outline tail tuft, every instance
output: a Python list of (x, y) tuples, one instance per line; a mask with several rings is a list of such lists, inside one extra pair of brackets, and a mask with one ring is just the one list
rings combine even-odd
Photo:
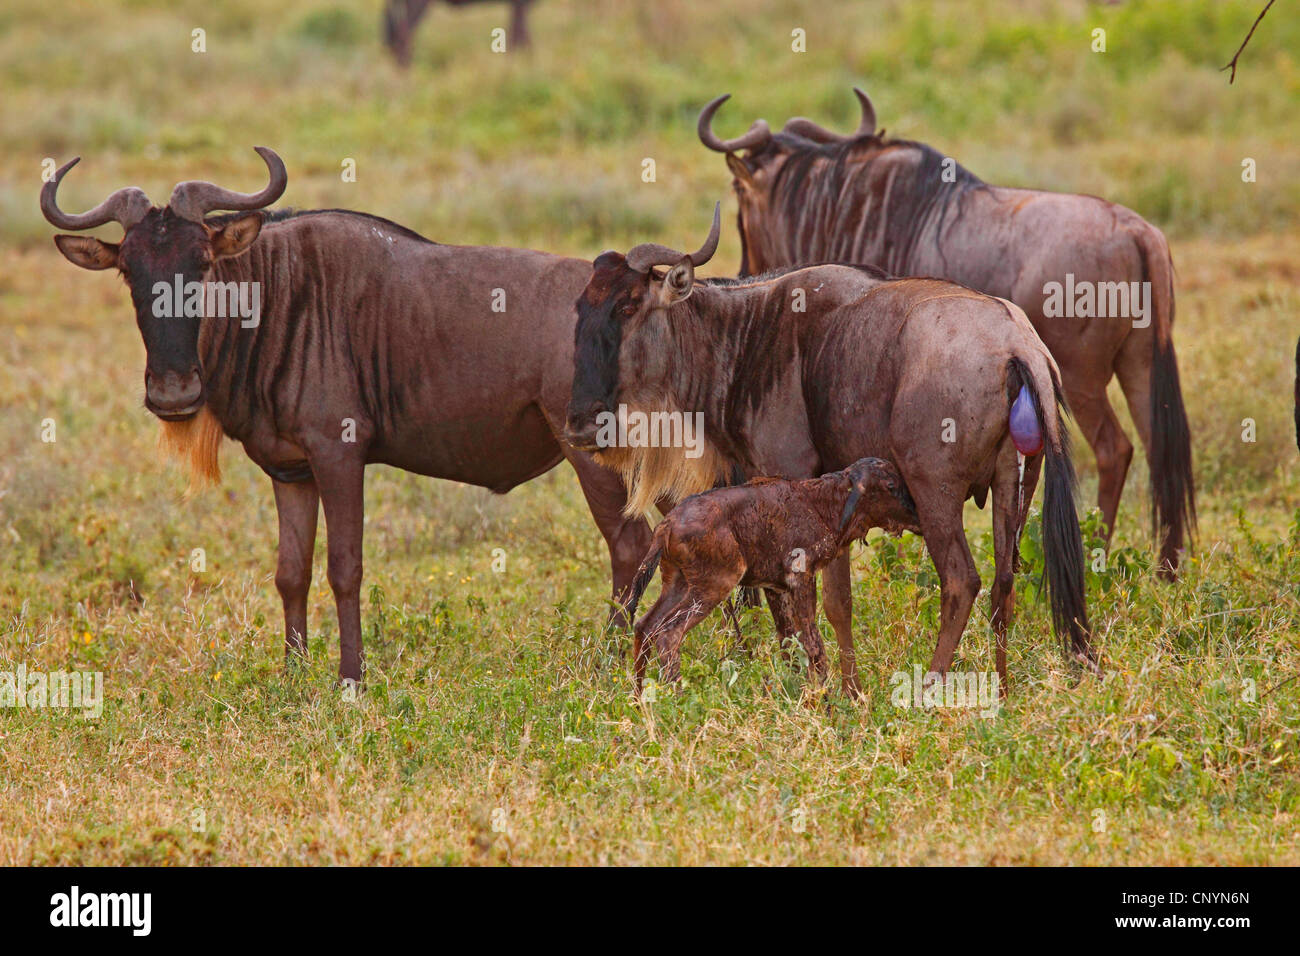
[(1054, 628), (1067, 654), (1097, 672), (1097, 656), (1091, 645), (1085, 590), (1085, 566), (1081, 532), (1076, 510), (1077, 480), (1071, 457), (1069, 436), (1064, 426), (1064, 399), (1058, 383), (1053, 382), (1054, 422), (1050, 422), (1034, 379), (1026, 365), (1020, 359), (1011, 359), (1011, 377), (1029, 389), (1040, 428), (1045, 437), (1046, 467), (1042, 529), (1047, 584)]

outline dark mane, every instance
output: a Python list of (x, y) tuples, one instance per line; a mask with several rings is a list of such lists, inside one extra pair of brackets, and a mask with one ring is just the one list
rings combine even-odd
[[(333, 208), (328, 209), (302, 210), (291, 208), (284, 208), (273, 210), (263, 210), (263, 224), (279, 223), (302, 217), (333, 213), (362, 218), (383, 226), (410, 239), (431, 244), (436, 244), (431, 240), (408, 228), (385, 218), (367, 213), (352, 210)], [(243, 215), (241, 212), (219, 214), (205, 218), (205, 224), (217, 226), (225, 224)]]
[(985, 182), (954, 160), (952, 166), (953, 182), (944, 182), (946, 156), (927, 144), (905, 139), (886, 139), (878, 135), (861, 136), (828, 143), (818, 143), (796, 134), (781, 132), (772, 138), (791, 154), (778, 173), (772, 188), (773, 197), (793, 223), (798, 222), (800, 209), (807, 205), (809, 190), (816, 190), (824, 196), (840, 196), (850, 163), (856, 161), (867, 166), (877, 156), (891, 149), (902, 148), (919, 153), (919, 161), (910, 176), (899, 180), (889, 192), (889, 204), (885, 212), (885, 247), (891, 256), (886, 265), (891, 272), (905, 275), (907, 260), (930, 214), (937, 209), (938, 217), (934, 233), (936, 244), (951, 204), (971, 190), (989, 188)]

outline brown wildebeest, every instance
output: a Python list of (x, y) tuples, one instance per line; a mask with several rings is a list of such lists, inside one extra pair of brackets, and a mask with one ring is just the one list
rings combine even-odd
[[(1042, 532), (1054, 627), (1075, 657), (1096, 667), (1088, 632), (1082, 546), (1074, 499), (1074, 473), (1060, 411), (1059, 370), (1021, 310), (1012, 303), (936, 279), (889, 279), (872, 267), (835, 265), (799, 268), (753, 279), (696, 281), (694, 270), (713, 256), (720, 235), (718, 212), (704, 247), (688, 256), (654, 243), (600, 255), (578, 305), (574, 381), (565, 434), (573, 444), (622, 472), (629, 491), (629, 513), (639, 513), (661, 498), (673, 500), (710, 488), (734, 463), (748, 476), (808, 477), (843, 468), (865, 456), (895, 461), (916, 506), (919, 523), (941, 583), (941, 628), (930, 671), (947, 673), (981, 583), (963, 529), (963, 502), (973, 496), (981, 505), (992, 491), (996, 576), (991, 595), (999, 674), (1005, 682), (1005, 632), (1014, 607), (1013, 568), (1019, 530), (1020, 471), (1009, 418), (1022, 386), (1028, 390), (1039, 445), (1025, 454), (1048, 459)], [(611, 443), (607, 429), (611, 415), (702, 414), (705, 433), (703, 453), (689, 458), (676, 448)], [(845, 554), (827, 565), (823, 602), (839, 643), (844, 691), (859, 692), (852, 641), (849, 560)]]
[[(791, 119), (777, 135), (761, 119), (737, 139), (722, 140), (710, 129), (713, 115), (728, 96), (717, 97), (700, 114), (697, 133), (707, 147), (725, 153), (739, 200), (743, 275), (796, 264), (835, 261), (874, 265), (894, 275), (937, 276), (1013, 301), (1024, 310), (1059, 365), (1070, 409), (1096, 456), (1099, 478), (1098, 500), (1107, 529), (1113, 529), (1133, 450), (1107, 398), (1107, 384), (1117, 374), (1148, 458), (1162, 572), (1173, 578), (1185, 536), (1194, 530), (1195, 508), (1190, 437), (1172, 338), (1174, 311), (1173, 266), (1163, 233), (1130, 210), (1095, 197), (988, 185), (926, 144), (883, 137), (868, 96), (856, 89), (863, 115), (857, 132), (842, 137), (804, 118)], [(1144, 310), (1129, 298), (1149, 288)]]
[(810, 680), (819, 684), (826, 675), (826, 658), (816, 622), (816, 574), (875, 526), (897, 535), (906, 530), (920, 532), (914, 505), (895, 466), (878, 458), (865, 458), (843, 470), (800, 482), (761, 477), (743, 485), (718, 489), (684, 499), (656, 527), (651, 546), (634, 583), (628, 609), (632, 615), (657, 567), (661, 569), (662, 591), (657, 601), (634, 628), (635, 694), (640, 697), (651, 641), (657, 646), (663, 680), (679, 680), (680, 649), (686, 634), (739, 586), (763, 588), (781, 641), (797, 634), (809, 660)]
[[(623, 515), (626, 495), (618, 478), (560, 440), (571, 381), (575, 299), (591, 274), (589, 262), (534, 251), (440, 245), (385, 219), (345, 210), (263, 212), (286, 189), (286, 167), (271, 149), (256, 148), (270, 170), (270, 185), (256, 194), (241, 194), (204, 182), (180, 183), (165, 207), (153, 207), (141, 189), (120, 189), (90, 212), (72, 216), (57, 208), (56, 189), (76, 159), (64, 165), (42, 189), (40, 207), (58, 229), (82, 230), (115, 220), (126, 230), (120, 245), (85, 236), (56, 235), (63, 256), (85, 269), (118, 269), (129, 287), (146, 350), (145, 406), (164, 423), (164, 437), (200, 474), (217, 475), (217, 450), (223, 433), (242, 443), (246, 452), (272, 479), (280, 524), (276, 584), (285, 605), (286, 660), (306, 652), (306, 612), (319, 505), (323, 505), (328, 531), (328, 578), (336, 599), (341, 641), (340, 678), (362, 679), (360, 608), (364, 468), (373, 462), (504, 492), (568, 459), (576, 469), (586, 500), (610, 550), (615, 599), (623, 600), (651, 537), (644, 518)], [(217, 318), (209, 300), (175, 317), (160, 317), (174, 284), (208, 282), (258, 295), (261, 313), (255, 320)], [(209, 218), (211, 210), (242, 211)]]
[[(384, 14), (384, 39), (399, 64), (404, 67), (411, 63), (411, 43), (418, 24), (434, 0), (386, 0)], [(534, 0), (510, 0), (511, 10), (511, 22), (507, 36), (509, 43), (520, 48), (527, 48), (532, 42), (527, 26), (526, 10)], [(450, 6), (464, 6), (486, 0), (442, 0)]]

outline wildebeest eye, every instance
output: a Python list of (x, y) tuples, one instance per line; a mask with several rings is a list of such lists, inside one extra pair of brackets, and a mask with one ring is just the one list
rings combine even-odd
[(635, 316), (640, 307), (638, 302), (631, 301), (622, 305), (619, 310), (620, 315), (629, 318)]

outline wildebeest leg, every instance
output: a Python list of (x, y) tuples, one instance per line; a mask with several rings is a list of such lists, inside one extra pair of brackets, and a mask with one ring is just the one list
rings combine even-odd
[(980, 579), (969, 550), (963, 527), (963, 503), (944, 489), (941, 477), (934, 483), (908, 474), (907, 483), (915, 502), (924, 539), (940, 580), (941, 596), (941, 620), (939, 638), (928, 670), (942, 675), (948, 672), (980, 587)]
[(1014, 563), (1018, 538), (1018, 523), (1017, 490), (1019, 482), (1017, 455), (1014, 447), (1008, 439), (999, 451), (991, 487), (994, 542), (995, 578), (991, 596), (991, 620), (996, 642), (996, 665), (1000, 683), (1000, 694), (1005, 697), (1008, 692), (1007, 659), (1007, 630), (1014, 613)]
[(739, 579), (723, 580), (711, 577), (687, 582), (684, 587), (674, 588), (672, 595), (674, 603), (670, 610), (666, 608), (656, 628), (647, 631), (644, 639), (654, 639), (659, 657), (661, 682), (674, 683), (680, 679), (680, 649), (686, 634), (702, 620), (730, 594)]
[(787, 597), (799, 638), (808, 659), (809, 672), (808, 677), (810, 690), (815, 691), (823, 685), (828, 670), (824, 646), (816, 621), (816, 578), (808, 575), (808, 582), (797, 585)]
[(1067, 398), (1076, 421), (1096, 457), (1099, 483), (1098, 502), (1107, 530), (1107, 541), (1112, 535), (1126, 476), (1133, 454), (1133, 446), (1123, 431), (1106, 394), (1106, 382), (1071, 388), (1067, 385)]
[(279, 524), (277, 565), (275, 583), (283, 604), (285, 624), (285, 648), (286, 666), (297, 657), (305, 658), (307, 654), (307, 603), (312, 573), (312, 563), (319, 508), (319, 494), (314, 480), (292, 483), (272, 480)]
[(528, 48), (531, 44), (531, 38), (527, 26), (527, 9), (532, 0), (512, 0), (512, 16), (510, 34), (510, 43), (519, 48)]
[(1024, 475), (1021, 487), (1017, 521), (1017, 532), (1014, 543), (1013, 560), (1013, 570), (1018, 573), (1021, 567), (1020, 538), (1026, 523), (1029, 509), (1040, 477), (1044, 456), (1041, 452), (1024, 460)]
[(360, 590), (362, 571), (364, 462), (360, 457), (334, 455), (325, 461), (311, 459), (312, 470), (316, 477), (326, 520), (328, 561), (327, 576), (336, 601), (341, 645), (339, 679), (361, 682), (362, 674), (362, 659), (360, 609)]
[(658, 599), (634, 626), (633, 654), (635, 681), (635, 696), (640, 697), (651, 644), (658, 630), (662, 627), (666, 617), (676, 611), (686, 592), (684, 579), (671, 564), (661, 564), (661, 591)]
[(620, 627), (630, 626), (626, 604), (633, 579), (649, 547), (652, 533), (647, 521), (642, 517), (628, 518), (623, 515), (627, 494), (618, 474), (597, 464), (588, 456), (576, 451), (566, 444), (562, 444), (563, 451), (577, 473), (580, 485), (594, 520), (604, 538), (610, 554), (613, 604), (610, 611), (609, 622)]
[(856, 670), (856, 659), (851, 625), (852, 621), (852, 608), (850, 555), (847, 550), (825, 567), (822, 573), (823, 583), (822, 603), (828, 620), (833, 628), (838, 645), (843, 694), (853, 697), (861, 696), (862, 692)]

